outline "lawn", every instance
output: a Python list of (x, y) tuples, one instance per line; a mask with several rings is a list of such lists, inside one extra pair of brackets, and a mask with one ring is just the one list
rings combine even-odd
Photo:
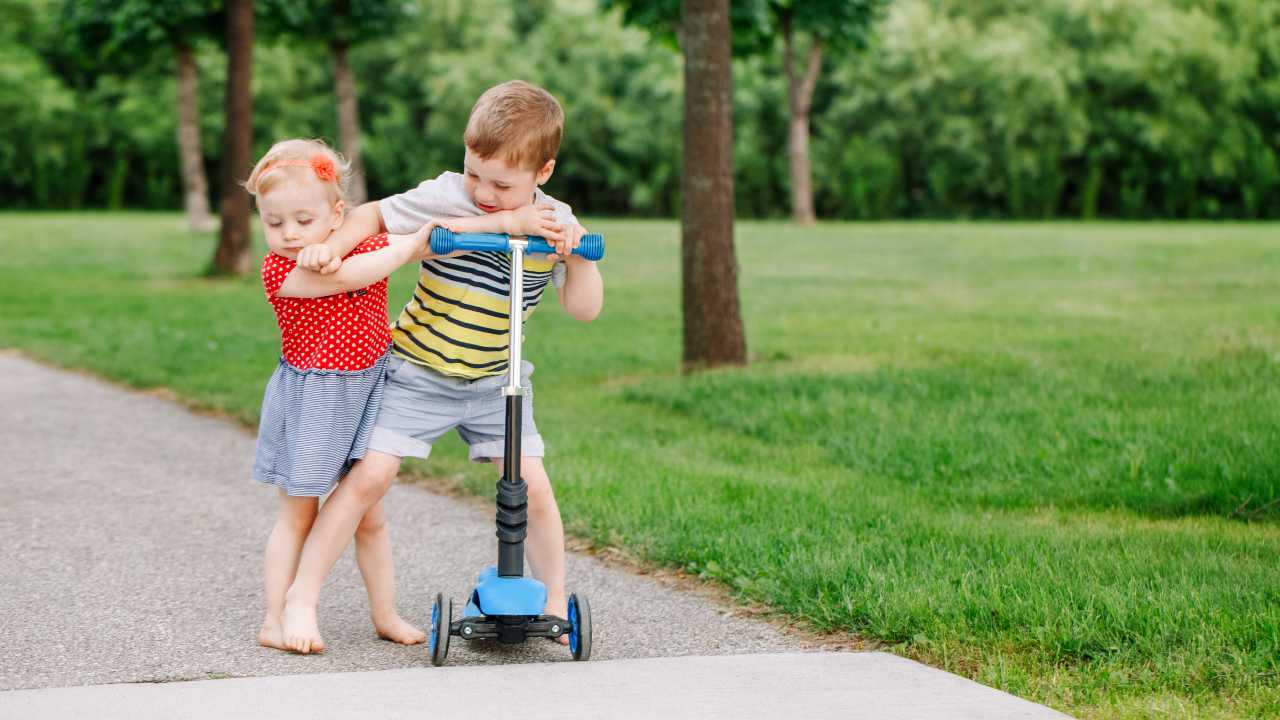
[[(672, 222), (600, 221), (589, 225), (608, 235), (605, 313), (592, 325), (577, 324), (548, 300), (528, 325), (526, 353), (536, 363), (537, 417), (567, 528), (579, 538), (706, 578), (818, 631), (852, 634), (889, 649), (1082, 717), (1280, 717), (1280, 226), (1272, 224), (826, 224), (807, 230), (780, 223), (742, 223), (738, 230), (742, 298), (752, 365), (687, 377), (680, 375), (678, 225)], [(176, 214), (0, 214), (0, 345), (139, 387), (167, 387), (195, 406), (218, 409), (251, 424), (278, 352), (278, 336), (257, 279), (203, 279), (213, 239), (187, 233)], [(490, 470), (467, 465), (461, 444), (452, 439), (420, 470), (475, 493), (492, 492)], [(393, 306), (408, 296), (412, 271), (393, 277)]]

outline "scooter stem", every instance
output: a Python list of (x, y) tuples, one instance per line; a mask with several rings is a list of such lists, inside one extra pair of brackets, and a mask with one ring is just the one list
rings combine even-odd
[(502, 390), (506, 403), (503, 475), (497, 485), (497, 510), (496, 519), (499, 542), (498, 574), (502, 577), (523, 577), (523, 545), (527, 528), (527, 486), (520, 473), (522, 424), (522, 402), (525, 389), (520, 385), (523, 311), (523, 256), (527, 241), (510, 240), (511, 281), (510, 286), (510, 313), (508, 383)]

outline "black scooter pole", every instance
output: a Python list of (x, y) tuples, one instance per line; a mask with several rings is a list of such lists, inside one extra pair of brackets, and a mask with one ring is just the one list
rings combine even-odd
[(503, 475), (497, 485), (497, 497), (498, 575), (502, 577), (523, 577), (523, 547), (527, 526), (527, 486), (521, 475), (522, 402), (525, 389), (520, 384), (523, 307), (523, 243), (512, 242), (510, 248), (511, 277), (510, 308), (509, 381), (503, 390), (506, 400)]
[(498, 575), (504, 577), (523, 577), (523, 542), (526, 536), (527, 518), (527, 486), (520, 473), (519, 462), (521, 457), (522, 397), (518, 395), (508, 395), (506, 399), (504, 466), (503, 475), (497, 485), (497, 535), (499, 540), (498, 565)]

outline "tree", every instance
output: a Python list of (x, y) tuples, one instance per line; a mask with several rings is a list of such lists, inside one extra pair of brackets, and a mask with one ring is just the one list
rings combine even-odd
[(681, 39), (685, 57), (682, 241), (683, 360), (685, 368), (746, 363), (746, 350), (739, 303), (735, 249), (732, 144), (733, 132), (729, 0), (685, 0), (682, 4)]
[[(788, 140), (792, 216), (794, 221), (811, 225), (816, 219), (813, 200), (813, 190), (809, 146), (812, 99), (822, 66), (824, 52), (844, 50), (861, 46), (865, 41), (867, 31), (884, 0), (768, 0), (769, 13), (781, 32), (783, 43), (783, 63), (788, 86), (789, 129)], [(797, 53), (805, 54), (802, 67), (797, 66)]]
[(251, 85), (254, 12), (252, 0), (227, 0), (226, 39), (228, 62), (224, 107), (225, 123), (223, 142), (223, 168), (221, 210), (222, 223), (219, 241), (211, 270), (214, 274), (244, 275), (249, 270), (250, 214), (248, 195), (239, 184), (249, 169), (252, 135), (252, 106)]
[[(683, 0), (677, 9), (674, 0), (606, 0), (606, 6), (622, 6), (625, 21), (648, 28), (663, 40), (677, 34), (684, 56), (683, 156), (681, 185), (683, 364), (686, 370), (747, 362), (737, 283), (737, 265), (733, 239), (734, 215), (731, 50), (734, 39), (732, 15), (751, 9), (749, 4), (737, 3), (731, 11), (729, 0)], [(678, 12), (679, 26), (671, 21)]]
[(221, 17), (222, 5), (219, 0), (79, 0), (65, 3), (63, 10), (63, 26), (84, 55), (139, 66), (152, 61), (158, 48), (167, 48), (175, 59), (177, 86), (177, 137), (185, 208), (189, 226), (196, 231), (213, 230), (214, 221), (209, 209), (208, 186), (203, 161), (197, 94), (198, 79), (193, 49), (198, 40), (209, 35), (209, 28), (215, 27)]
[(367, 188), (364, 170), (361, 126), (359, 120), (358, 95), (349, 57), (350, 48), (361, 41), (383, 39), (393, 34), (406, 15), (401, 4), (379, 0), (335, 0), (319, 3), (307, 0), (272, 0), (265, 18), (273, 31), (305, 40), (316, 39), (326, 41), (333, 66), (340, 150), (351, 165), (352, 175), (348, 196), (354, 206), (367, 200)]

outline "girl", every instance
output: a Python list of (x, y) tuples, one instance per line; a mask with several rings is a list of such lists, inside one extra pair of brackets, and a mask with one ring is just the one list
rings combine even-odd
[(257, 164), (244, 186), (255, 199), (269, 250), (261, 267), (265, 291), (281, 330), (282, 357), (265, 390), (253, 474), (256, 480), (278, 487), (280, 501), (279, 514), (266, 546), (264, 568), (266, 614), (258, 640), (264, 646), (304, 653), (324, 651), (318, 631), (286, 632), (285, 596), (295, 578), (307, 537), (324, 533), (326, 542), (346, 544), (353, 534), (350, 524), (326, 523), (318, 499), (340, 486), (323, 508), (327, 511), (339, 497), (359, 499), (367, 510), (355, 528), (356, 556), (369, 596), (373, 624), (380, 637), (409, 645), (425, 640), (424, 633), (403, 620), (396, 611), (391, 550), (381, 498), (386, 487), (359, 470), (382, 400), (388, 336), (386, 276), (401, 265), (424, 256), (430, 229), (412, 236), (374, 235), (361, 242), (334, 274), (322, 275), (295, 265), (300, 249), (323, 241), (343, 222), (346, 169), (343, 159), (321, 141), (296, 139), (277, 142)]

